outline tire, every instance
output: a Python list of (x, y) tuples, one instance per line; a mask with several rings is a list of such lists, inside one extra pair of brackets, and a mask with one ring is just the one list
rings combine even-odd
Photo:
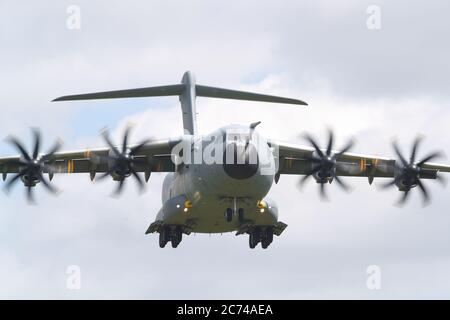
[(273, 242), (273, 228), (271, 227), (267, 227), (264, 231), (261, 238), (261, 245), (263, 249), (267, 249), (269, 245)]
[(267, 249), (270, 244), (267, 240), (268, 239), (263, 239), (261, 242), (261, 246), (263, 249)]
[(262, 239), (262, 232), (261, 228), (258, 227), (253, 230), (254, 236), (254, 240), (256, 243), (256, 244), (260, 242)]
[(239, 208), (238, 211), (238, 221), (241, 223), (245, 222), (244, 221), (244, 210), (243, 208)]
[(183, 233), (182, 228), (178, 226), (175, 230), (176, 230), (176, 239), (179, 244), (182, 240)]
[(176, 248), (182, 240), (182, 234), (183, 234), (182, 230), (180, 226), (178, 226), (173, 230), (174, 234), (172, 235), (171, 244), (173, 248)]
[(163, 227), (160, 232), (159, 235), (159, 244), (160, 248), (164, 248), (166, 245), (168, 241), (168, 231), (166, 227)]
[(231, 208), (227, 208), (226, 211), (226, 218), (227, 222), (231, 222), (233, 218), (233, 210)]
[(270, 227), (266, 229), (266, 237), (269, 244), (271, 244), (273, 241), (273, 229), (274, 228)]
[(254, 238), (253, 232), (250, 232), (249, 237), (249, 246), (252, 250), (253, 249), (256, 247), (257, 243), (255, 243)]
[(172, 248), (177, 248), (178, 244), (179, 246), (179, 241), (178, 243), (175, 239), (172, 239), (171, 242)]
[(256, 228), (250, 232), (249, 235), (249, 247), (252, 249), (254, 249), (261, 240), (261, 230), (260, 228)]

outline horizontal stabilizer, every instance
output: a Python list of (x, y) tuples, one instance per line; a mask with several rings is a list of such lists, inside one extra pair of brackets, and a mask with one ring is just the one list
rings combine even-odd
[[(82, 94), (64, 96), (55, 99), (52, 101), (63, 101), (82, 100), (101, 99), (130, 98), (164, 96), (178, 96), (182, 94), (187, 87), (183, 84), (162, 86), (131, 89)], [(200, 85), (195, 85), (195, 95), (204, 97), (242, 100), (266, 102), (303, 105), (307, 105), (308, 104), (300, 100), (276, 96), (220, 88)]]
[(133, 89), (110, 91), (93, 93), (72, 95), (65, 96), (54, 99), (53, 101), (65, 101), (80, 100), (103, 99), (126, 98), (146, 97), (159, 96), (170, 96), (179, 95), (183, 92), (185, 88), (185, 84), (178, 84), (174, 85), (162, 86)]
[(300, 100), (269, 95), (253, 93), (249, 92), (225, 89), (200, 85), (196, 85), (196, 95), (199, 96), (214, 98), (220, 98), (240, 100), (256, 101), (278, 103), (291, 104), (306, 105), (308, 104)]
[(199, 96), (205, 97), (255, 101), (302, 105), (308, 104), (300, 100), (263, 94), (205, 86), (196, 84), (194, 75), (190, 71), (186, 71), (183, 76), (180, 84), (152, 87), (141, 88), (81, 94), (63, 96), (55, 99), (52, 101), (67, 101), (80, 100), (103, 99), (130, 98), (152, 97), (161, 96), (178, 96), (180, 101), (182, 112), (184, 133), (194, 135), (197, 133), (196, 122), (196, 98)]

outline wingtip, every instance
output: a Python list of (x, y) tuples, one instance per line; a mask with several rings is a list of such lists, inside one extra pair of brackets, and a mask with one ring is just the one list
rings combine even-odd
[(309, 104), (301, 100), (297, 100), (296, 103), (296, 104), (305, 106), (309, 106), (307, 105)]
[(67, 101), (76, 100), (74, 99), (78, 96), (74, 95), (68, 95), (64, 96), (61, 96), (56, 98), (51, 101), (52, 102)]

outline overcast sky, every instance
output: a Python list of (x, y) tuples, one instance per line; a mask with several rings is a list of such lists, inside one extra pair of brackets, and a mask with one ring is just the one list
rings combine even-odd
[[(258, 129), (264, 136), (304, 144), (299, 135), (307, 131), (324, 141), (326, 128), (332, 127), (338, 136), (338, 147), (352, 136), (358, 140), (354, 152), (392, 156), (391, 141), (397, 137), (406, 153), (417, 134), (427, 137), (419, 153), (423, 156), (437, 149), (450, 155), (448, 124), (450, 116), (449, 3), (445, 1), (300, 1), (246, 1), (234, 5), (229, 1), (126, 1), (46, 1), (34, 2), (2, 0), (0, 4), (0, 107), (0, 138), (13, 134), (31, 144), (30, 126), (41, 127), (47, 148), (58, 136), (64, 139), (65, 149), (104, 146), (97, 133), (107, 125), (118, 139), (127, 123), (135, 124), (133, 140), (137, 141), (144, 137), (164, 138), (182, 133), (181, 111), (176, 97), (84, 102), (50, 103), (51, 99), (67, 94), (178, 83), (186, 70), (192, 70), (201, 84), (283, 95), (308, 101), (308, 107), (206, 99), (198, 98), (198, 129), (205, 134), (225, 124), (263, 121)], [(400, 195), (395, 189), (384, 191), (362, 179), (348, 178), (355, 190), (347, 195), (334, 184), (329, 187), (330, 202), (321, 202), (316, 184), (310, 183), (300, 192), (296, 187), (297, 177), (283, 177), (268, 195), (278, 203), (281, 220), (289, 225), (267, 250), (249, 250), (247, 237), (232, 234), (187, 236), (176, 250), (159, 248), (157, 236), (143, 234), (161, 206), (161, 186), (164, 174), (153, 174), (144, 195), (139, 195), (133, 181), (128, 182), (126, 192), (117, 200), (109, 196), (114, 187), (112, 180), (92, 184), (87, 176), (56, 176), (53, 182), (65, 191), (55, 198), (37, 186), (38, 205), (31, 206), (26, 203), (22, 186), (16, 185), (10, 197), (0, 193), (0, 298), (181, 298), (264, 298), (268, 299), (331, 298), (448, 298), (450, 294), (450, 203), (449, 190), (432, 181), (425, 182), (432, 193), (433, 203), (424, 209), (417, 189), (404, 208), (392, 205)], [(381, 269), (381, 290), (368, 290), (366, 268), (375, 264)], [(81, 290), (67, 290), (67, 268), (72, 264), (81, 269)], [(374, 4), (380, 8), (380, 29), (372, 30), (367, 27), (368, 7)], [(81, 29), (69, 29), (67, 8), (75, 4), (81, 11)], [(4, 156), (15, 154), (14, 150), (2, 141), (0, 152)]]

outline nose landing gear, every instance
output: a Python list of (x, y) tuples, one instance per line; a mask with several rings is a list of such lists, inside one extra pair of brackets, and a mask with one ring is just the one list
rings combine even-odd
[(238, 211), (238, 221), (241, 223), (245, 222), (244, 221), (244, 210), (243, 208), (239, 208)]
[(231, 208), (227, 208), (226, 211), (226, 220), (227, 222), (231, 222), (233, 218), (233, 210)]
[[(226, 221), (228, 222), (232, 222), (234, 214), (235, 214), (236, 210), (234, 210), (231, 208), (227, 208), (225, 213)], [(240, 208), (237, 210), (238, 220), (241, 223), (245, 222), (244, 221), (244, 209), (242, 208)]]

